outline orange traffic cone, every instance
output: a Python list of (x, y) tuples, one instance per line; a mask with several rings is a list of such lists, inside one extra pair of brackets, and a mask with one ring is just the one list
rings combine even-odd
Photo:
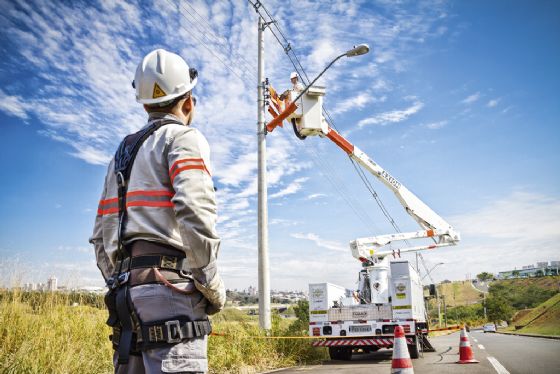
[(480, 363), (475, 358), (464, 326), (461, 332), (460, 337), (459, 356), (460, 354), (459, 361), (456, 362), (460, 364), (476, 363)]
[(393, 354), (392, 358), (391, 373), (406, 374), (414, 374), (412, 363), (408, 349), (404, 332), (403, 328), (400, 326), (396, 326), (394, 333)]

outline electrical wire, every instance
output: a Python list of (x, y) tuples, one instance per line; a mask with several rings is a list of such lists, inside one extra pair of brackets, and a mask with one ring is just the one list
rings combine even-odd
[[(221, 36), (210, 29), (211, 25), (206, 21), (207, 27), (203, 25), (197, 19), (192, 12), (194, 12), (201, 18), (200, 14), (190, 4), (186, 3), (192, 10), (191, 12), (179, 3), (175, 4), (171, 0), (167, 0), (169, 4), (177, 6), (181, 15), (186, 22), (195, 27), (188, 31), (184, 26), (180, 26), (207, 49), (210, 53), (238, 78), (243, 80), (242, 75), (251, 75), (250, 71), (255, 69), (243, 58), (244, 63), (238, 66), (240, 72), (234, 71), (228, 63), (214, 52), (209, 44), (216, 44), (231, 50), (228, 46), (220, 41)], [(316, 151), (307, 147), (303, 147), (320, 170), (323, 170), (322, 174), (339, 194), (355, 214), (368, 229), (371, 225), (372, 219), (362, 205), (357, 202), (353, 195), (349, 193), (334, 169), (319, 156)], [(290, 61), (297, 71), (299, 70), (309, 79), (296, 55), (292, 56), (288, 55)], [(278, 34), (269, 28), (278, 43), (282, 45), (279, 35), (286, 40), (281, 30), (278, 28)], [(289, 138), (291, 142), (301, 147), (301, 143), (297, 142), (291, 136)], [(210, 35), (218, 41), (217, 43), (211, 39), (208, 35)], [(276, 25), (275, 21), (271, 20), (269, 24)], [(190, 20), (184, 13), (185, 11), (190, 16)], [(301, 67), (297, 69), (296, 63)]]
[[(189, 1), (182, 2), (187, 5), (191, 9), (205, 25), (205, 29), (209, 34), (213, 36), (218, 40), (220, 45), (229, 48), (232, 53), (233, 50), (227, 41), (228, 39), (222, 35), (214, 31), (214, 26), (209, 23), (196, 9)], [(244, 66), (248, 67), (254, 71), (256, 70), (255, 66), (250, 62), (240, 53), (236, 51), (235, 57), (242, 61)], [(187, 11), (193, 18), (196, 22), (196, 17), (187, 10)]]
[(331, 185), (342, 199), (346, 202), (347, 206), (351, 209), (359, 220), (363, 223), (365, 228), (370, 229), (372, 225), (377, 228), (375, 222), (364, 207), (355, 199), (354, 195), (350, 193), (335, 169), (329, 163), (324, 161), (314, 148), (303, 146), (303, 143), (298, 141), (290, 135), (288, 138), (292, 145), (304, 151), (308, 155), (319, 170), (321, 174)]
[[(239, 73), (234, 70), (219, 56), (207, 45), (207, 43), (195, 34), (181, 25), (180, 25), (185, 31), (189, 32), (189, 34), (195, 39), (217, 59), (233, 74), (237, 77), (242, 81), (246, 81)], [(184, 14), (179, 10), (180, 15), (188, 22), (192, 24)], [(172, 0), (166, 0), (170, 5), (179, 7), (179, 5), (172, 2)], [(254, 79), (245, 69), (242, 73), (249, 74), (245, 78)]]
[[(293, 47), (287, 39), (279, 26), (277, 22), (262, 2), (258, 0), (253, 3), (252, 1), (248, 0), (250, 4), (254, 7), (259, 16), (265, 19), (259, 10), (261, 6), (268, 17), (268, 23), (274, 26), (286, 44), (282, 42), (274, 30), (270, 26), (269, 29), (274, 37), (283, 49), (285, 52), (297, 73), (302, 77), (302, 81), (307, 85), (309, 84), (310, 80), (295, 52)], [(367, 177), (360, 164), (356, 165), (356, 163), (349, 155), (349, 159), (363, 183), (374, 199), (385, 217), (398, 234), (402, 232), (395, 220), (385, 206), (380, 197)], [(327, 123), (336, 130), (338, 131), (335, 123), (327, 109), (323, 106), (323, 113), (325, 114)], [(410, 246), (409, 242), (405, 239), (405, 243)], [(290, 51), (293, 57), (290, 55)]]

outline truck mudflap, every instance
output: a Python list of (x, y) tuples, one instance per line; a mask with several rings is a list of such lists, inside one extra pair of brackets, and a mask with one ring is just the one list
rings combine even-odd
[[(358, 347), (363, 346), (368, 346), (387, 347), (393, 345), (393, 339), (394, 338), (389, 337), (378, 338), (364, 338), (342, 339), (336, 339), (317, 341), (312, 342), (312, 346), (317, 347), (344, 346)], [(413, 344), (412, 338), (406, 337), (407, 344)]]

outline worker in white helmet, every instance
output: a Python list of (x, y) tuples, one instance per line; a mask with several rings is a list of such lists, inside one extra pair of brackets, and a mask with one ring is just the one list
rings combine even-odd
[(191, 125), (194, 116), (195, 102), (192, 91), (197, 83), (197, 71), (191, 67), (178, 55), (159, 49), (148, 53), (138, 66), (133, 83), (137, 102), (141, 103), (149, 116), (147, 124), (138, 132), (124, 138), (109, 166), (92, 236), (90, 242), (94, 245), (97, 263), (107, 283), (109, 290), (105, 298), (109, 311), (108, 323), (113, 329), (112, 339), (115, 350), (115, 373), (207, 373), (207, 338), (211, 331), (208, 315), (220, 311), (225, 305), (225, 288), (219, 275), (216, 262), (220, 243), (216, 230), (216, 206), (209, 147), (203, 135)]
[(283, 92), (280, 96), (280, 99), (283, 100), (287, 98), (291, 101), (297, 97), (304, 89), (304, 87), (299, 81), (299, 74), (296, 72), (292, 72), (290, 75), (290, 80), (292, 84), (292, 88)]
[(290, 80), (292, 84), (292, 91), (297, 93), (298, 94), (304, 90), (304, 86), (299, 82), (299, 74), (296, 72), (292, 72), (290, 76)]

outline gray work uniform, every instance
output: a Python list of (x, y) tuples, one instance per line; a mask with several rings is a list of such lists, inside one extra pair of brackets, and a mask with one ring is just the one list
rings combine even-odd
[[(160, 244), (183, 253), (194, 276), (203, 285), (221, 282), (216, 265), (220, 241), (215, 229), (217, 215), (214, 188), (211, 176), (210, 153), (207, 141), (199, 131), (189, 126), (174, 124), (169, 124), (159, 128), (143, 143), (138, 152), (131, 171), (127, 193), (127, 207), (128, 217), (123, 242), (127, 246), (138, 241)], [(176, 287), (195, 291), (189, 295), (181, 294), (162, 284), (153, 282), (149, 284), (131, 285), (130, 292), (133, 308), (142, 322), (150, 322), (168, 319), (182, 315), (194, 320), (206, 319), (207, 299), (195, 289), (192, 282), (177, 283)], [(208, 371), (207, 356), (207, 335), (162, 348), (156, 348), (141, 352), (142, 356), (131, 355), (129, 363), (116, 368), (116, 373), (180, 373), (204, 372)], [(113, 160), (109, 165), (92, 237), (89, 241), (94, 244), (97, 264), (105, 279), (113, 274), (116, 262), (118, 238), (118, 215), (117, 186)], [(154, 121), (162, 119), (178, 119), (171, 114), (151, 113), (147, 126)], [(144, 273), (154, 270), (145, 268)]]

